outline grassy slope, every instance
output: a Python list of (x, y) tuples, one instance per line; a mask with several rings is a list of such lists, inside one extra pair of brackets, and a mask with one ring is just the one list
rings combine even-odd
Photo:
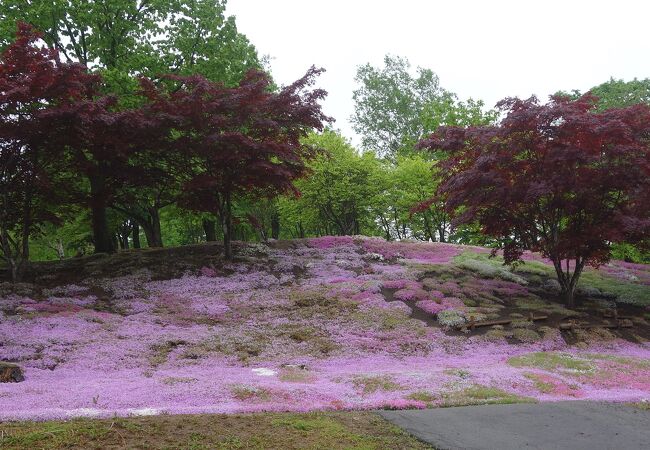
[(47, 449), (79, 448), (90, 449), (133, 448), (234, 449), (422, 449), (430, 448), (373, 413), (363, 412), (335, 413), (280, 414), (163, 416), (96, 420), (80, 419), (63, 422), (29, 422), (0, 424), (0, 448), (11, 449), (42, 448)]
[[(489, 258), (488, 254), (479, 254), (471, 252), (466, 252), (455, 258), (456, 265), (473, 271), (480, 276), (499, 278), (509, 280), (517, 276), (525, 276), (535, 282), (540, 282), (544, 280), (555, 280), (556, 275), (552, 266), (535, 260), (525, 262), (512, 269), (503, 266), (503, 257)], [(603, 293), (610, 294), (615, 297), (625, 299), (624, 302), (640, 306), (650, 306), (650, 287), (640, 282), (618, 278), (604, 271), (587, 267), (581, 276), (578, 285), (578, 292), (582, 289), (596, 289)], [(611, 265), (615, 267), (622, 263), (614, 260)], [(647, 269), (643, 275), (647, 276)]]

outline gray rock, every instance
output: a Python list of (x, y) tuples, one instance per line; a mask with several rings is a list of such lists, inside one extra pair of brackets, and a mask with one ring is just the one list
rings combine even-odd
[(542, 282), (541, 288), (547, 291), (547, 292), (556, 293), (560, 293), (561, 289), (560, 283), (557, 280), (553, 279), (547, 279), (543, 284)]
[(25, 380), (24, 375), (21, 367), (16, 364), (4, 362), (0, 362), (0, 383), (11, 382), (21, 382)]
[(599, 297), (603, 294), (602, 293), (598, 288), (591, 286), (584, 286), (576, 288), (576, 292), (577, 294), (582, 296), (589, 297)]

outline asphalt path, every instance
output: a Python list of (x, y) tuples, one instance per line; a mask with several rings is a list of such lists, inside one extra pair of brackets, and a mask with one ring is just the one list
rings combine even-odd
[(438, 449), (545, 449), (597, 450), (604, 449), (628, 450), (633, 449), (650, 449), (650, 411), (623, 404), (579, 401), (528, 404), (492, 405), (419, 410), (379, 411), (381, 416)]

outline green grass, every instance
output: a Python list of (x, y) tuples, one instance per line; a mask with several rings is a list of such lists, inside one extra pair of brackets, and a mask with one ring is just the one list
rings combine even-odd
[(471, 374), (468, 370), (462, 369), (445, 369), (443, 372), (447, 375), (455, 376), (461, 378), (461, 379), (465, 379), (469, 378)]
[(476, 385), (451, 393), (443, 394), (443, 407), (474, 405), (497, 404), (532, 403), (537, 401), (532, 398), (509, 393), (498, 388)]
[(393, 377), (385, 375), (379, 376), (358, 376), (353, 378), (352, 383), (358, 389), (365, 395), (374, 393), (378, 391), (395, 391), (404, 389), (404, 387), (394, 381)]
[(344, 449), (367, 450), (400, 449), (425, 449), (429, 447), (375, 414), (368, 412), (331, 412), (302, 414), (286, 413), (266, 413), (242, 415), (189, 415), (102, 419), (78, 419), (66, 421), (5, 423), (0, 424), (0, 446), (3, 450), (26, 449), (110, 449), (133, 448), (198, 449)]
[(172, 385), (181, 384), (192, 383), (197, 380), (196, 378), (184, 377), (166, 377), (161, 380), (163, 384)]
[(522, 263), (518, 264), (515, 271), (518, 273), (532, 275), (542, 278), (540, 279), (551, 278), (555, 279), (556, 275), (554, 267), (543, 263), (539, 261), (532, 261), (523, 261)]
[(232, 394), (235, 399), (242, 401), (259, 401), (263, 402), (270, 401), (272, 396), (270, 392), (266, 389), (243, 385), (233, 385), (230, 389)]
[(637, 369), (645, 369), (650, 368), (650, 359), (640, 359), (629, 357), (618, 356), (614, 355), (600, 354), (589, 354), (588, 357), (592, 359), (599, 360), (611, 361), (617, 364)]
[(632, 406), (632, 407), (646, 411), (650, 411), (650, 402), (644, 401), (645, 402), (641, 402), (629, 403), (628, 405)]
[(524, 376), (532, 381), (533, 381), (535, 388), (542, 393), (549, 393), (553, 392), (554, 388), (553, 384), (542, 380), (539, 374), (532, 373), (524, 373)]
[(272, 422), (276, 426), (287, 427), (298, 431), (307, 432), (311, 432), (315, 431), (332, 436), (342, 435), (345, 431), (345, 427), (341, 423), (326, 417), (303, 418), (301, 417), (290, 417), (288, 418), (278, 419)]
[(454, 258), (454, 264), (459, 268), (468, 270), (475, 273), (484, 278), (495, 278), (522, 284), (527, 284), (526, 280), (520, 276), (513, 273), (512, 267), (505, 265), (503, 258), (499, 257), (492, 258), (487, 254), (477, 253), (470, 251), (466, 251)]
[[(586, 268), (579, 280), (577, 288), (582, 288), (591, 287), (599, 289), (603, 293), (613, 294), (621, 298), (626, 298), (630, 303), (641, 306), (650, 305), (650, 289), (644, 285), (630, 281), (625, 281), (611, 276), (605, 275), (592, 268)], [(545, 278), (556, 279), (555, 271), (553, 267), (534, 261), (529, 261), (518, 266), (515, 272), (533, 274)]]
[[(489, 258), (489, 255), (466, 251), (453, 259), (456, 266), (480, 273), (483, 268), (487, 277), (508, 279), (511, 273), (516, 277), (524, 274), (537, 277), (537, 280), (556, 279), (555, 269), (551, 266), (538, 261), (525, 261), (511, 268), (504, 266), (502, 257)], [(593, 287), (604, 293), (612, 294), (624, 299), (629, 303), (640, 306), (650, 305), (650, 290), (647, 286), (630, 281), (625, 281), (602, 273), (592, 268), (586, 268), (582, 274), (578, 283), (578, 288)]]
[(626, 303), (642, 306), (650, 305), (650, 288), (645, 285), (639, 284), (629, 281), (628, 282), (612, 277), (603, 275), (593, 270), (586, 270), (582, 275), (577, 287), (589, 286), (597, 288), (602, 292), (618, 295), (618, 299), (626, 299)]
[(552, 371), (552, 370), (563, 369), (573, 371), (589, 371), (595, 369), (595, 366), (589, 361), (577, 358), (569, 354), (553, 352), (536, 352), (520, 356), (508, 358), (508, 364), (514, 367), (532, 367)]
[(534, 330), (523, 328), (518, 328), (513, 331), (513, 337), (521, 342), (527, 343), (531, 343), (536, 342), (542, 339), (539, 333)]
[[(650, 289), (644, 285), (630, 281), (625, 281), (611, 276), (605, 275), (592, 268), (586, 268), (579, 280), (577, 288), (582, 288), (591, 287), (599, 289), (601, 292), (615, 295), (619, 298), (627, 298), (628, 302), (636, 305), (643, 306), (650, 305)], [(526, 261), (524, 264), (518, 265), (515, 271), (517, 273), (525, 273), (546, 278), (556, 279), (555, 268), (536, 261)]]
[(412, 400), (424, 402), (428, 404), (432, 403), (439, 399), (440, 397), (427, 391), (417, 391), (410, 394), (405, 398)]
[[(74, 446), (75, 442), (101, 441), (110, 433), (111, 427), (107, 427), (104, 423), (87, 420), (77, 420), (69, 422), (50, 422), (27, 424), (23, 425), (24, 430), (6, 433), (0, 442), (0, 448), (62, 448)], [(127, 431), (138, 431), (139, 426), (124, 419), (117, 419), (111, 423), (118, 429), (123, 429)], [(3, 432), (5, 428), (13, 429), (18, 427), (10, 425), (0, 425)]]
[(279, 378), (281, 381), (295, 383), (311, 383), (316, 380), (316, 376), (308, 371), (308, 370), (295, 367), (287, 367), (282, 369), (279, 374)]
[(555, 303), (549, 303), (536, 296), (530, 295), (528, 297), (522, 298), (517, 298), (515, 301), (515, 305), (523, 310), (548, 314), (559, 314), (567, 316), (574, 316), (578, 314), (577, 312), (568, 309), (562, 305)]

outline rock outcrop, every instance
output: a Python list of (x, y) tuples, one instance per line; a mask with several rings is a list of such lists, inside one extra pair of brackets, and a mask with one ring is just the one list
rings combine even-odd
[(5, 362), (0, 362), (0, 383), (13, 382), (21, 382), (25, 380), (24, 375), (21, 367), (16, 364)]

